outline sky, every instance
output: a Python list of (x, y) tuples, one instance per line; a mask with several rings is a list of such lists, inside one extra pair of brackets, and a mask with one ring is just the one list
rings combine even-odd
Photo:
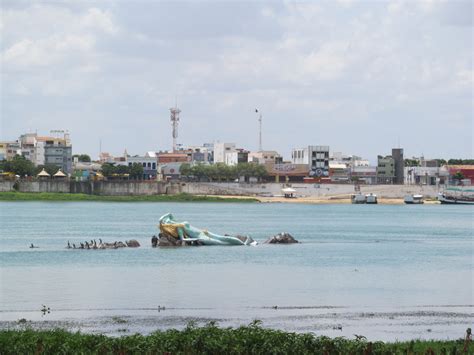
[(53, 129), (70, 130), (74, 153), (85, 153), (97, 158), (100, 149), (120, 156), (126, 148), (130, 155), (172, 148), (170, 109), (177, 102), (181, 112), (178, 141), (185, 146), (217, 141), (236, 143), (238, 147), (258, 150), (258, 108), (263, 118), (263, 149), (279, 151), (288, 160), (292, 149), (312, 145), (329, 145), (331, 151), (359, 155), (374, 162), (377, 155), (389, 155), (393, 147), (404, 147), (406, 157), (423, 155), (428, 158), (473, 158), (473, 1), (359, 1), (341, 0), (301, 2), (285, 1), (107, 1), (42, 1), (0, 0), (1, 140), (16, 140), (21, 133), (36, 132), (46, 134)]

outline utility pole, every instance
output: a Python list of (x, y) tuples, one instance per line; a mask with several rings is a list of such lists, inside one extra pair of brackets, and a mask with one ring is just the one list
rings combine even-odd
[(263, 151), (262, 144), (262, 113), (257, 109), (255, 109), (255, 112), (259, 114), (259, 119), (258, 117), (259, 125), (259, 151)]

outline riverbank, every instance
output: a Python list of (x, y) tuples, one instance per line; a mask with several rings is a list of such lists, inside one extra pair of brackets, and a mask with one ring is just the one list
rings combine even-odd
[[(131, 202), (238, 202), (247, 203), (251, 202), (274, 203), (316, 204), (351, 204), (350, 196), (326, 196), (322, 197), (308, 196), (293, 198), (285, 198), (281, 196), (253, 196), (231, 195), (194, 195), (187, 193), (171, 194), (149, 195), (138, 195), (112, 196), (66, 193), (24, 192), (0, 192), (0, 201), (76, 201)], [(404, 205), (404, 198), (378, 198), (378, 204), (385, 205)], [(424, 204), (440, 204), (436, 199), (426, 199)]]
[(91, 195), (87, 194), (60, 193), (30, 192), (0, 192), (0, 201), (91, 201), (114, 202), (240, 202), (244, 203), (251, 202), (259, 202), (258, 199), (248, 197), (246, 198), (227, 196), (219, 196), (193, 195), (185, 193), (170, 195), (138, 195), (116, 196)]
[[(165, 353), (174, 354), (291, 354), (428, 354), (462, 354), (466, 345), (463, 339), (449, 341), (443, 340), (436, 340), (387, 343), (381, 342), (370, 342), (360, 335), (354, 335), (354, 339), (321, 337), (316, 337), (313, 333), (300, 334), (262, 328), (258, 320), (249, 325), (237, 328), (221, 328), (212, 323), (204, 327), (195, 327), (192, 323), (182, 330), (171, 329), (166, 331), (158, 331), (146, 336), (136, 334), (129, 336), (113, 337), (97, 334), (72, 333), (62, 329), (43, 331), (29, 329), (0, 331), (0, 348), (3, 354), (26, 354), (85, 353), (118, 354), (131, 353), (161, 354)], [(471, 344), (465, 353), (472, 354), (473, 345)]]
[[(287, 198), (280, 196), (256, 196), (252, 197), (244, 196), (238, 196), (236, 195), (231, 198), (242, 200), (254, 199), (262, 203), (281, 203), (304, 204), (351, 204), (350, 195), (346, 196), (330, 196), (320, 197), (308, 196), (292, 198)], [(403, 198), (378, 198), (378, 204), (385, 205), (404, 205), (405, 203)], [(424, 202), (426, 204), (441, 204), (438, 200), (433, 198), (429, 199), (425, 199)], [(219, 195), (215, 197), (223, 198), (230, 197), (225, 195)]]

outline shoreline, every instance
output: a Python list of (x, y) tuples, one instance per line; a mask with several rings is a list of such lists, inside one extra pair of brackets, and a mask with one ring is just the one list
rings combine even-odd
[[(117, 195), (119, 196), (64, 193), (59, 192), (55, 193), (35, 192), (0, 192), (0, 201), (65, 201), (78, 202), (87, 201), (110, 202), (226, 202), (249, 203), (275, 203), (298, 204), (351, 204), (350, 196), (344, 195), (338, 195), (319, 197), (311, 196), (291, 198), (286, 198), (282, 196), (274, 196), (270, 197), (254, 195), (211, 195), (182, 193), (178, 194), (142, 195)], [(404, 205), (404, 198), (392, 198), (378, 197), (378, 204), (383, 205)], [(439, 201), (432, 199), (426, 199), (423, 204), (440, 204)]]
[[(319, 197), (313, 197), (311, 196), (307, 197), (287, 198), (280, 196), (267, 197), (257, 196), (239, 196), (235, 195), (231, 198), (240, 199), (249, 199), (253, 198), (257, 200), (262, 203), (278, 203), (301, 204), (352, 204), (350, 197), (337, 195), (333, 196)], [(405, 205), (404, 198), (388, 198), (378, 197), (378, 204), (383, 205)], [(440, 202), (436, 200), (432, 199), (424, 200), (424, 204), (440, 204)], [(230, 195), (217, 195), (215, 196), (223, 198)]]
[(226, 202), (249, 203), (259, 202), (257, 198), (249, 197), (244, 199), (233, 196), (196, 195), (184, 193), (171, 195), (167, 194), (153, 195), (120, 195), (116, 196), (106, 195), (100, 195), (78, 194), (71, 193), (19, 192), (0, 192), (0, 201), (48, 201), (52, 202), (56, 201), (71, 202), (91, 202), (95, 201), (100, 202)]

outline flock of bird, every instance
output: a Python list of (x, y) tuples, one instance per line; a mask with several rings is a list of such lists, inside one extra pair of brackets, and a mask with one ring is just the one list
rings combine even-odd
[(69, 249), (115, 249), (123, 247), (127, 247), (128, 246), (124, 243), (120, 241), (118, 242), (116, 241), (112, 243), (108, 243), (102, 242), (102, 241), (99, 237), (99, 242), (97, 243), (95, 239), (89, 241), (85, 241), (83, 244), (81, 241), (77, 247), (75, 243), (71, 244), (68, 240), (66, 248)]

